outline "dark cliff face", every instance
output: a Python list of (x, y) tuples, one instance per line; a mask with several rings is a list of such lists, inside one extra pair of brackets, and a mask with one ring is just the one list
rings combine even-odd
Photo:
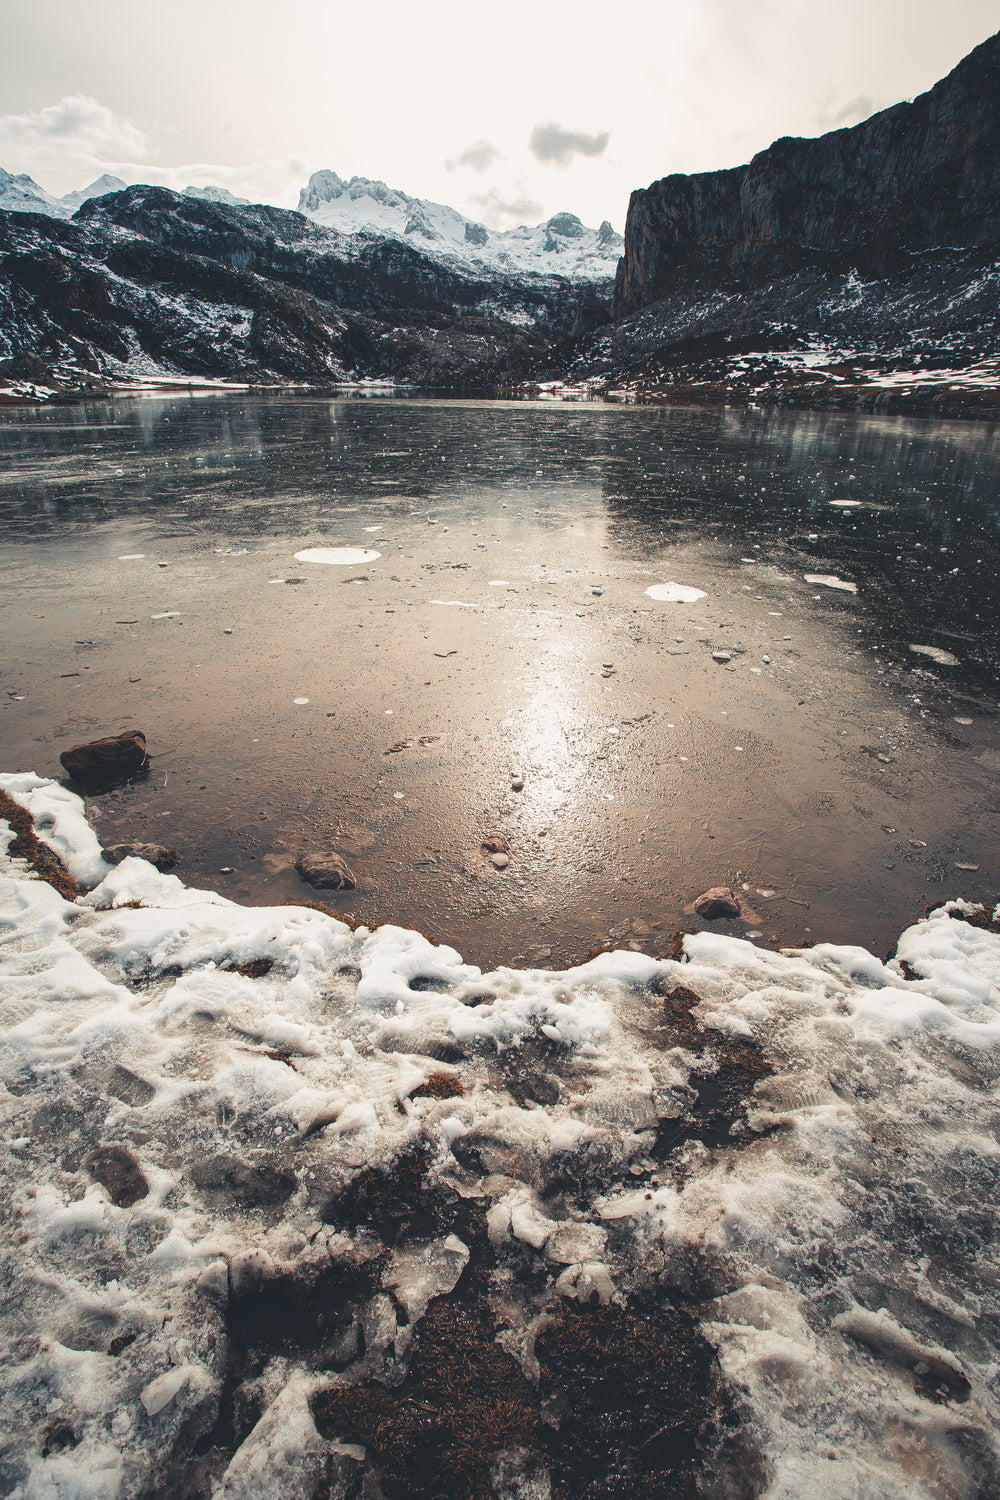
[(813, 139), (781, 139), (742, 167), (711, 173), (669, 176), (632, 195), (615, 289), (616, 317), (694, 285), (723, 286), (781, 276), (811, 267), (829, 274), (855, 269), (863, 276), (890, 277), (904, 271), (912, 253), (959, 246), (984, 259), (1000, 251), (1000, 33), (973, 51), (941, 82), (909, 104), (895, 105), (857, 126)]

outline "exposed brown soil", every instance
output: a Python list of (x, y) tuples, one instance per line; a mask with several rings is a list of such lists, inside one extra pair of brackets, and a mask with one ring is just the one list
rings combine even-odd
[(4, 819), (16, 836), (8, 847), (9, 854), (24, 859), (41, 879), (53, 886), (66, 900), (74, 901), (79, 893), (79, 888), (56, 853), (37, 837), (30, 814), (10, 797), (5, 791), (0, 790), (0, 819)]
[(464, 1086), (458, 1078), (453, 1075), (443, 1072), (438, 1072), (430, 1075), (424, 1083), (420, 1085), (411, 1092), (410, 1098), (427, 1097), (438, 1099), (463, 1096), (465, 1092)]

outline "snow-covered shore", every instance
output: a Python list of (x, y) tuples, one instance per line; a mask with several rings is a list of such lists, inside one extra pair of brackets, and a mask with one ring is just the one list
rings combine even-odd
[[(1000, 939), (985, 912), (952, 901), (903, 932), (894, 961), (829, 943), (779, 954), (709, 932), (687, 935), (678, 960), (614, 951), (567, 971), (479, 969), (411, 930), (356, 928), (307, 907), (245, 908), (132, 858), (110, 869), (74, 795), (28, 773), (0, 776), (0, 787), (32, 814), (37, 832), (87, 891), (71, 903), (6, 851), (0, 858), (3, 1267), (0, 1469), (11, 1497), (126, 1497), (163, 1493), (202, 1473), (205, 1493), (308, 1497), (366, 1460), (351, 1433), (321, 1437), (310, 1403), (327, 1388), (379, 1378), (399, 1384), (430, 1298), (460, 1292), (471, 1248), (439, 1206), (458, 1202), (484, 1226), (477, 1272), (497, 1314), (503, 1346), (536, 1379), (535, 1341), (562, 1302), (682, 1301), (712, 1345), (762, 1463), (763, 1489), (716, 1491), (784, 1497), (966, 1496), (1000, 1492), (997, 1375), (1000, 1352), (996, 1084), (1000, 1071)], [(233, 1360), (233, 1314), (279, 1283), (311, 1293), (333, 1269), (346, 1283), (362, 1264), (371, 1270), (368, 1287), (340, 1308), (335, 1335), (258, 1349), (252, 1367)], [(424, 1210), (388, 1236), (376, 1218), (351, 1224), (335, 1211), (353, 1185), (419, 1151)], [(732, 1133), (704, 1130), (705, 1102), (739, 1051), (761, 1062), (731, 1111)], [(547, 1494), (535, 1470), (504, 1495)], [(676, 1025), (678, 995), (692, 1005), (689, 1025)]]

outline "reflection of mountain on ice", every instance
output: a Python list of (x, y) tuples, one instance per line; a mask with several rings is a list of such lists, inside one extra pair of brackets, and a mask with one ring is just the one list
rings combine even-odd
[[(758, 1464), (773, 1496), (940, 1495), (1000, 1494), (997, 1319), (987, 1316), (999, 1277), (995, 1087), (1000, 1051), (1000, 941), (992, 913), (951, 901), (905, 931), (892, 961), (830, 943), (777, 953), (708, 930), (685, 936), (679, 961), (611, 951), (568, 971), (473, 968), (452, 949), (395, 926), (351, 928), (319, 909), (243, 907), (130, 858), (109, 871), (79, 799), (57, 784), (25, 773), (0, 780), (89, 893), (69, 902), (12, 854), (0, 822), (0, 1090), (4, 1281), (0, 1336), (13, 1355), (0, 1384), (5, 1469), (22, 1495), (188, 1493), (210, 1478), (219, 1496), (356, 1493), (363, 1468), (394, 1456), (337, 1417), (339, 1392), (359, 1389), (402, 1411), (429, 1332), (452, 1316), (473, 1333), (487, 1305), (528, 1403), (540, 1400), (536, 1356), (567, 1328), (628, 1327), (629, 1307), (643, 1307), (646, 1331), (666, 1309), (708, 1360), (720, 1397), (685, 1431), (688, 1363), (667, 1372), (664, 1412), (625, 1455), (644, 1478), (666, 1421), (720, 1494), (730, 1468)], [(547, 1494), (589, 1386), (568, 1390), (550, 1439), (533, 1454)]]
[(347, 234), (367, 232), (407, 239), (424, 253), (458, 258), (477, 267), (564, 275), (582, 279), (601, 279), (614, 276), (624, 242), (607, 220), (596, 230), (588, 228), (574, 215), (563, 211), (541, 225), (496, 232), (446, 206), (410, 196), (379, 181), (356, 176), (347, 182), (328, 169), (314, 173), (300, 195), (298, 210), (318, 222)]

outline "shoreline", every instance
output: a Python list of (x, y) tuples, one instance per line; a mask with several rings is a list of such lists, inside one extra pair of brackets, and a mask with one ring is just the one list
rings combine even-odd
[(783, 370), (780, 379), (756, 384), (741, 381), (690, 376), (620, 378), (596, 376), (585, 379), (511, 379), (480, 386), (425, 387), (387, 377), (317, 383), (304, 381), (242, 382), (222, 377), (158, 377), (112, 380), (89, 377), (75, 387), (67, 383), (23, 380), (0, 387), (0, 410), (85, 404), (89, 401), (124, 399), (145, 395), (234, 393), (334, 397), (339, 395), (418, 396), (427, 399), (513, 400), (756, 409), (760, 410), (833, 412), (848, 415), (939, 421), (1000, 422), (1000, 385), (973, 381), (959, 389), (954, 382), (967, 372), (951, 371), (938, 383), (901, 369), (880, 372), (877, 378), (846, 376), (833, 369), (825, 379), (791, 377)]
[(989, 1296), (996, 1273), (990, 1120), (1000, 1024), (999, 913), (953, 901), (903, 931), (888, 964), (851, 945), (770, 951), (712, 931), (687, 935), (666, 959), (617, 949), (568, 970), (480, 969), (403, 927), (357, 928), (309, 908), (240, 906), (132, 858), (107, 871), (79, 799), (45, 778), (4, 775), (0, 781), (85, 890), (72, 901), (30, 873), (0, 826), (0, 905), (9, 928), (0, 1019), (8, 1287), (0, 1322), (18, 1377), (0, 1384), (0, 1422), (18, 1436), (7, 1452), (31, 1494), (72, 1473), (111, 1497), (165, 1488), (243, 1496), (288, 1478), (297, 1492), (352, 1491), (375, 1469), (400, 1487), (425, 1473), (427, 1430), (438, 1434), (431, 1477), (487, 1495), (494, 1470), (524, 1493), (580, 1492), (626, 1471), (640, 1493), (687, 1493), (691, 1477), (738, 1493), (851, 1493), (877, 1476), (884, 1494), (909, 1494), (916, 1477), (1000, 1478), (994, 1454), (996, 1329), (959, 1313)]

